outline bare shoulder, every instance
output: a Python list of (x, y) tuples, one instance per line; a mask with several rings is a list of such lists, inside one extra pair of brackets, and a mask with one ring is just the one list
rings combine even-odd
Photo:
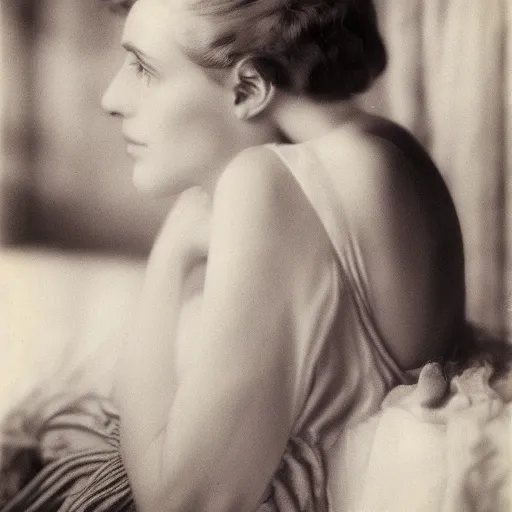
[(441, 210), (447, 221), (447, 229), (456, 229), (456, 217), (452, 200), (441, 174), (427, 152), (410, 132), (393, 122), (370, 116), (367, 120), (333, 134), (323, 142), (321, 149), (340, 170), (339, 179), (342, 184), (341, 188), (347, 210), (363, 223), (371, 219), (371, 226), (377, 228), (376, 219), (386, 220), (382, 213), (403, 218), (403, 215), (413, 220), (428, 219), (437, 216)]
[[(214, 211), (225, 210), (232, 214), (236, 213), (240, 219), (244, 219), (255, 227), (273, 227), (278, 230), (285, 231), (291, 236), (298, 229), (306, 230), (311, 227), (311, 233), (301, 233), (316, 236), (319, 220), (313, 218), (313, 210), (302, 190), (290, 171), (274, 151), (266, 147), (259, 146), (245, 150), (233, 159), (220, 177), (214, 196)], [(300, 224), (301, 219), (307, 222)]]
[(253, 254), (259, 254), (265, 257), (297, 262), (297, 268), (301, 265), (321, 265), (320, 259), (331, 255), (330, 241), (316, 213), (293, 176), (275, 152), (266, 147), (255, 147), (241, 152), (228, 166), (219, 179), (214, 196), (213, 209), (212, 232), (224, 237), (226, 233), (245, 244)]
[(323, 143), (322, 150), (329, 153), (329, 157), (344, 171), (339, 175), (345, 186), (350, 192), (350, 196), (371, 193), (388, 193), (390, 185), (395, 185), (400, 182), (407, 182), (416, 168), (429, 166), (429, 172), (434, 172), (434, 165), (417, 141), (410, 134), (393, 123), (382, 122), (375, 126), (376, 122), (370, 126), (362, 125), (334, 132)]
[(214, 195), (214, 200), (217, 205), (227, 203), (231, 206), (248, 210), (256, 207), (256, 211), (250, 212), (254, 214), (267, 214), (272, 213), (272, 209), (278, 206), (280, 193), (280, 189), (286, 180), (286, 171), (283, 164), (270, 149), (259, 146), (244, 150), (236, 156), (228, 165), (219, 178)]

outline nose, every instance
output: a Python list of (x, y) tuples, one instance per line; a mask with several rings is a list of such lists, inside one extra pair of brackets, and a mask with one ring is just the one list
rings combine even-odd
[(101, 105), (104, 111), (113, 116), (124, 117), (130, 115), (131, 110), (133, 107), (131, 104), (130, 95), (128, 89), (128, 85), (123, 78), (123, 69), (120, 69), (106, 89), (101, 100)]

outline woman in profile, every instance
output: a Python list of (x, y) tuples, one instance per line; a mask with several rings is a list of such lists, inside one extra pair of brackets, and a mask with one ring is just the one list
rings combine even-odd
[[(133, 177), (136, 187), (152, 196), (177, 196), (150, 255), (139, 317), (121, 356), (114, 400), (119, 416), (112, 414), (104, 436), (109, 449), (70, 454), (65, 462), (76, 468), (88, 457), (88, 471), (64, 471), (64, 458), (54, 461), (4, 510), (137, 510), (141, 512), (339, 511), (341, 486), (333, 477), (341, 463), (337, 441), (341, 432), (375, 414), (387, 392), (397, 384), (414, 382), (417, 368), (432, 360), (448, 360), (464, 344), (466, 333), (463, 245), (457, 216), (445, 184), (431, 159), (408, 132), (389, 121), (366, 113), (354, 101), (385, 69), (386, 57), (372, 0), (138, 0), (128, 14), (122, 39), (127, 58), (104, 95), (103, 107), (119, 120), (134, 164)], [(91, 453), (108, 453), (95, 461)]]

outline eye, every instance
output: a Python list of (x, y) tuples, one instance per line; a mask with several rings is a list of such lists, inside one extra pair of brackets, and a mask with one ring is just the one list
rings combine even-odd
[(131, 55), (128, 63), (129, 67), (133, 70), (135, 74), (138, 79), (142, 80), (145, 85), (149, 85), (153, 75), (135, 55)]
[(137, 77), (143, 80), (148, 84), (149, 84), (152, 77), (151, 73), (137, 60), (133, 65), (135, 72)]

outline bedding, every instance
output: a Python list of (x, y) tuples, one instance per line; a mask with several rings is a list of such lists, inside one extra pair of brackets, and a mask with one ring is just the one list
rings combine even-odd
[[(0, 320), (2, 357), (0, 363), (0, 420), (2, 424), (0, 470), (0, 506), (37, 473), (43, 461), (56, 460), (81, 448), (94, 449), (101, 455), (74, 484), (92, 488), (88, 496), (93, 510), (101, 510), (94, 500), (101, 485), (102, 463), (117, 463), (107, 456), (112, 450), (110, 433), (116, 414), (108, 400), (112, 370), (142, 282), (143, 262), (55, 253), (13, 251), (0, 254)], [(397, 387), (388, 394), (378, 414), (343, 433), (336, 447), (339, 454), (333, 478), (344, 490), (341, 503), (331, 503), (333, 512), (498, 512), (510, 510), (511, 464), (510, 452), (512, 400), (512, 374), (506, 365), (496, 374), (491, 358), (478, 357), (464, 367), (450, 371), (435, 362), (421, 368), (417, 384)], [(107, 508), (103, 510), (131, 510), (126, 487), (118, 486), (118, 508)], [(60, 482), (65, 483), (66, 469)]]
[(145, 262), (140, 260), (83, 253), (72, 253), (44, 250), (11, 249), (0, 252), (0, 424), (12, 407), (31, 396), (34, 403), (35, 395), (42, 401), (65, 389), (70, 393), (93, 392), (108, 395), (112, 384), (110, 376), (124, 335), (135, 308), (142, 284)]
[(344, 433), (341, 440), (341, 461), (338, 477), (340, 482), (345, 482), (344, 503), (338, 504), (335, 510), (357, 512), (406, 512), (508, 512), (511, 508), (512, 473), (510, 452), (512, 399), (512, 375), (509, 371), (496, 380), (492, 380), (493, 368), (483, 361), (470, 366), (459, 375), (447, 380), (441, 366), (431, 362), (422, 368), (417, 385), (397, 387), (388, 394), (379, 413), (366, 423)]
[(145, 264), (142, 260), (84, 253), (69, 253), (52, 250), (15, 248), (0, 250), (0, 426), (0, 505), (27, 481), (39, 469), (41, 449), (37, 435), (43, 422), (54, 408), (73, 403), (85, 395), (96, 396), (93, 402), (110, 394), (112, 386), (112, 372), (127, 328), (132, 317), (141, 288)]

